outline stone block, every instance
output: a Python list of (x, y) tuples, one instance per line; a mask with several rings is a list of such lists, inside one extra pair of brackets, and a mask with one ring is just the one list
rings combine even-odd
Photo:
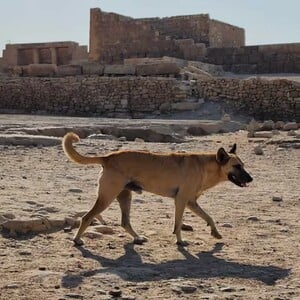
[(102, 76), (104, 73), (104, 66), (98, 63), (90, 62), (92, 63), (85, 63), (81, 65), (82, 67), (82, 74), (85, 75), (98, 75)]
[(54, 64), (30, 64), (28, 67), (28, 76), (47, 77), (56, 75), (57, 71), (57, 66)]
[(136, 68), (136, 74), (139, 76), (146, 76), (165, 75), (178, 75), (180, 71), (180, 69), (176, 63), (171, 63), (165, 62), (167, 63), (159, 63), (151, 64), (137, 65)]
[(72, 76), (81, 75), (82, 73), (82, 67), (79, 65), (61, 65), (57, 67), (57, 75), (60, 77), (68, 76)]
[(136, 67), (137, 66), (128, 64), (128, 65), (119, 64), (116, 64), (112, 65), (105, 65), (104, 70), (104, 75), (135, 75), (136, 71)]

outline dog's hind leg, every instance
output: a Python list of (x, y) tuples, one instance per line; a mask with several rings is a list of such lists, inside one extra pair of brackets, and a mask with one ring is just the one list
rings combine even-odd
[(99, 214), (106, 209), (122, 190), (124, 185), (123, 178), (112, 172), (107, 172), (101, 176), (99, 183), (98, 194), (97, 200), (91, 210), (86, 213), (82, 218), (80, 226), (74, 238), (74, 243), (77, 245), (81, 245), (84, 243), (81, 239), (82, 235), (86, 229), (90, 224), (95, 216)]
[(212, 218), (200, 207), (196, 201), (189, 201), (187, 204), (188, 208), (197, 215), (204, 219), (211, 228), (211, 235), (218, 239), (221, 239), (222, 237), (220, 233), (218, 231)]
[(182, 240), (181, 234), (182, 224), (182, 220), (184, 211), (187, 201), (185, 197), (181, 197), (179, 194), (175, 199), (175, 222), (174, 229), (173, 233), (176, 234), (177, 244), (183, 246), (187, 246), (188, 244), (187, 242)]
[(144, 237), (138, 235), (133, 229), (130, 223), (130, 211), (131, 205), (132, 193), (130, 190), (124, 189), (117, 197), (121, 210), (121, 225), (134, 239), (133, 243), (138, 244), (142, 244), (148, 240)]

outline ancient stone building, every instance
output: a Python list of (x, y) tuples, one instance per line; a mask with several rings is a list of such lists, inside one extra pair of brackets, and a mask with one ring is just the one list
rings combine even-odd
[(3, 50), (3, 67), (25, 66), (32, 64), (44, 64), (65, 65), (78, 62), (82, 60), (87, 60), (88, 56), (87, 50), (87, 46), (81, 46), (75, 42), (49, 42), (47, 43), (41, 43), (19, 44), (7, 44), (5, 50)]
[(206, 47), (237, 47), (244, 46), (245, 42), (245, 36), (244, 29), (214, 20), (210, 19), (209, 14), (202, 14), (194, 15), (159, 18), (136, 19), (113, 13), (107, 13), (102, 11), (98, 8), (93, 8), (90, 12), (90, 49), (89, 58), (93, 61), (99, 61), (105, 63), (112, 63), (121, 62), (124, 58), (139, 57), (161, 57), (165, 55), (194, 60), (203, 58), (206, 54)]

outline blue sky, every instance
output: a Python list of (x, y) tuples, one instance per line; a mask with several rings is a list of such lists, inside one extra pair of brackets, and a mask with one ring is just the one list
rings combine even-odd
[(0, 57), (6, 43), (22, 43), (56, 41), (76, 41), (84, 45), (89, 45), (89, 8), (98, 7), (105, 11), (118, 13), (133, 17), (160, 17), (191, 14), (209, 13), (211, 18), (226, 22), (246, 29), (246, 45), (277, 43), (300, 42), (300, 0), (159, 0), (52, 0), (2, 0), (0, 7)]

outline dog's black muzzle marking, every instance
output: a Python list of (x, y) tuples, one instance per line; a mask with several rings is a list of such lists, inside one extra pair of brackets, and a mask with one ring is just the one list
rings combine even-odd
[(240, 187), (247, 187), (247, 184), (254, 180), (253, 179), (250, 175), (250, 174), (245, 171), (241, 166), (236, 166), (238, 167), (234, 167), (234, 170), (228, 173), (228, 179), (233, 183)]

